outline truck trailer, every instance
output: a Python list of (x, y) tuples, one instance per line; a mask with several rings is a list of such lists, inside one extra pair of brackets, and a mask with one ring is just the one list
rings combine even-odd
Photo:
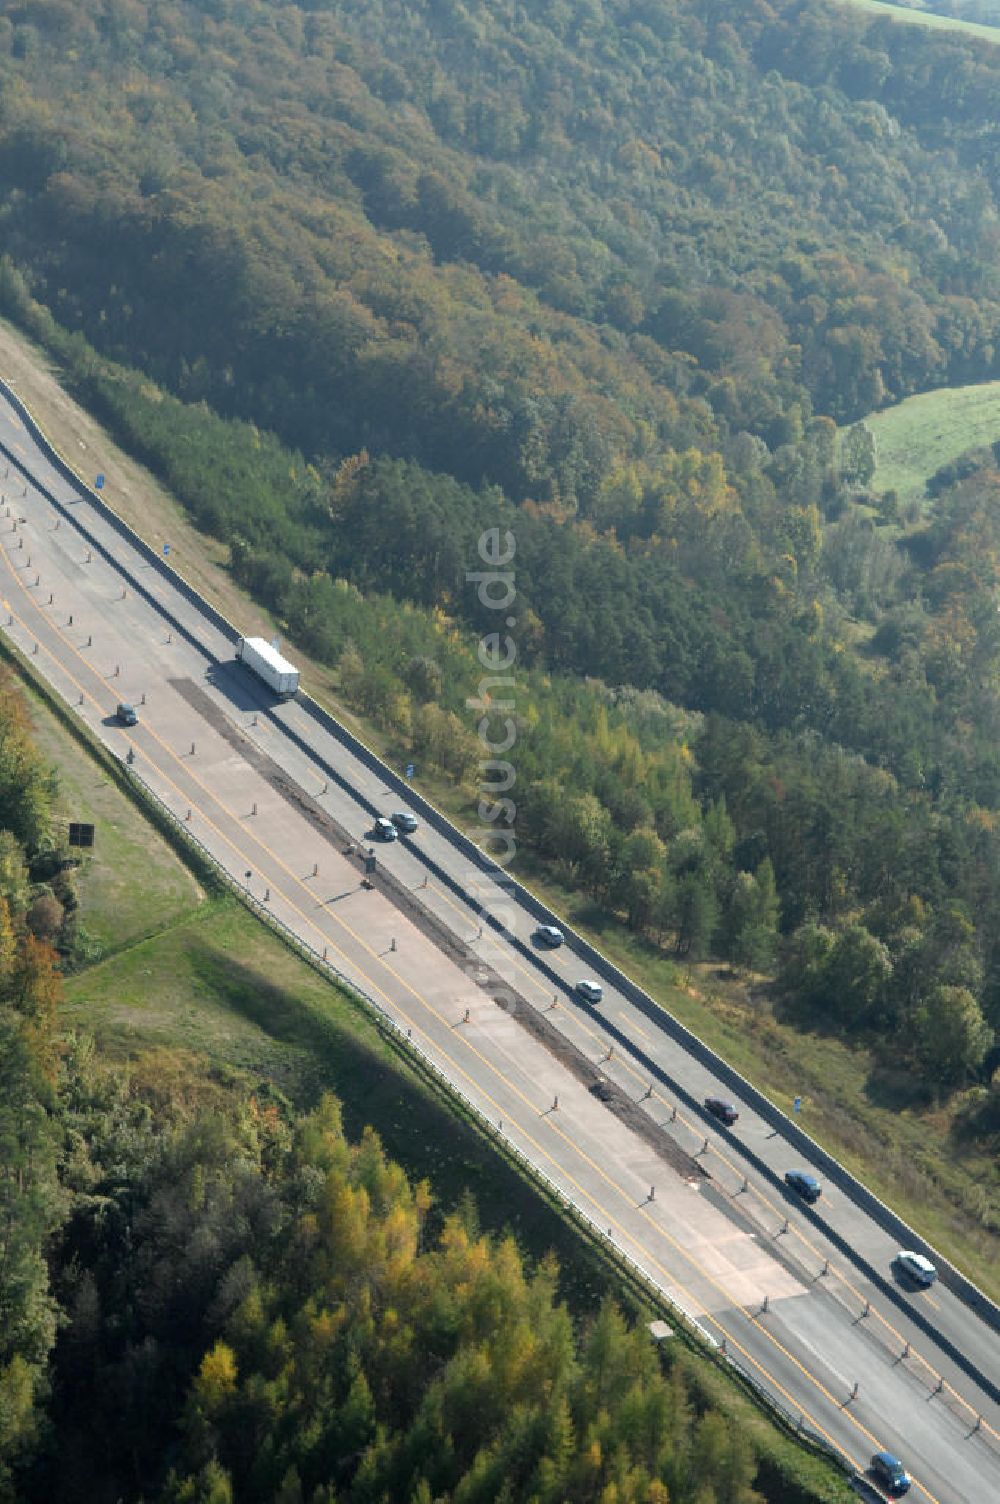
[(299, 671), (280, 654), (277, 649), (264, 639), (257, 637), (241, 637), (237, 642), (236, 657), (255, 673), (269, 688), (284, 699), (292, 698), (299, 688)]

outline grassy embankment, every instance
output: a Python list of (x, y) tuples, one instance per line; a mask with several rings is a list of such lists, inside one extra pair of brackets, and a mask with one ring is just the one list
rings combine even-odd
[[(796, 1094), (804, 1097), (804, 1126), (994, 1297), (1000, 1299), (1000, 1229), (990, 1232), (984, 1221), (1000, 1202), (1000, 1170), (993, 1157), (962, 1144), (951, 1132), (957, 1106), (934, 1111), (906, 1101), (900, 1083), (878, 1075), (867, 1052), (781, 1027), (767, 1003), (707, 966), (681, 978), (670, 959), (606, 922), (574, 894), (560, 889), (538, 872), (521, 867), (521, 875), (681, 1019), (787, 1110)], [(272, 620), (236, 587), (224, 568), (225, 550), (190, 527), (178, 503), (140, 466), (116, 449), (99, 427), (59, 386), (47, 357), (10, 326), (0, 323), (0, 371), (15, 376), (17, 388), (47, 432), (56, 436), (65, 455), (78, 456), (84, 474), (97, 462), (108, 478), (105, 494), (124, 517), (154, 543), (171, 542), (171, 562), (243, 630), (274, 631)], [(395, 765), (401, 753), (337, 702), (335, 673), (297, 653), (308, 688)], [(958, 437), (929, 459), (930, 470), (984, 438), (984, 431), (970, 415), (981, 387), (966, 393), (932, 393), (938, 411), (969, 408), (964, 421), (954, 418)], [(422, 781), (422, 791), (460, 822), (469, 819), (469, 795), (440, 779)], [(384, 1134), (389, 1150), (409, 1165), (407, 1133)], [(238, 1026), (226, 1007), (216, 1027), (246, 1042), (246, 1018)], [(877, 417), (897, 421), (909, 403)], [(102, 1004), (93, 985), (88, 996), (95, 1014)], [(107, 996), (115, 997), (114, 976), (109, 977)], [(210, 1027), (203, 1009), (201, 1028)], [(1000, 428), (1000, 386), (996, 411)]]
[(323, 1090), (332, 1090), (344, 1104), (345, 1126), (354, 1138), (370, 1123), (414, 1179), (428, 1176), (443, 1208), (453, 1206), (467, 1189), (474, 1194), (485, 1225), (497, 1230), (509, 1225), (536, 1257), (554, 1247), (568, 1272), (568, 1294), (589, 1305), (614, 1283), (611, 1268), (585, 1248), (551, 1204), (529, 1186), (429, 1077), (413, 1067), (349, 992), (324, 978), (220, 887), (204, 887), (176, 847), (155, 829), (123, 787), (105, 755), (52, 710), (47, 694), (25, 689), (36, 740), (58, 775), (60, 816), (95, 823), (95, 848), (83, 855), (78, 881), (82, 925), (102, 951), (97, 959), (66, 978), (62, 1017), (66, 1028), (92, 1034), (106, 1059), (132, 1062), (146, 1086), (193, 1101), (234, 1084), (271, 1083), (300, 1107), (312, 1105)]
[[(615, 1267), (578, 1233), (561, 1209), (534, 1188), (432, 1082), (414, 1070), (346, 991), (326, 981), (229, 896), (206, 890), (170, 842), (153, 829), (121, 785), (106, 758), (51, 708), (47, 695), (24, 689), (36, 739), (58, 774), (60, 815), (94, 821), (97, 831), (94, 851), (85, 855), (79, 881), (82, 920), (90, 938), (102, 945), (102, 957), (66, 980), (65, 1027), (93, 1035), (105, 1060), (126, 1060), (147, 1097), (174, 1106), (218, 1102), (235, 1086), (261, 1089), (271, 1083), (298, 1104), (308, 1105), (324, 1090), (333, 1090), (343, 1103), (345, 1126), (353, 1138), (369, 1123), (414, 1179), (428, 1176), (443, 1208), (471, 1190), (486, 1228), (511, 1228), (534, 1258), (553, 1249), (563, 1270), (563, 1294), (577, 1313), (592, 1311), (609, 1289), (640, 1315), (644, 1304), (641, 1290), (623, 1287)], [(697, 1393), (751, 1436), (770, 1497), (792, 1504), (839, 1504), (850, 1496), (840, 1473), (771, 1422), (721, 1370), (694, 1353), (687, 1360)]]
[(960, 388), (947, 388), (911, 397), (893, 407), (867, 416), (864, 421), (876, 438), (878, 466), (871, 486), (877, 491), (896, 489), (902, 501), (923, 500), (925, 483), (938, 469), (972, 448), (988, 447), (1000, 439), (1000, 381)]

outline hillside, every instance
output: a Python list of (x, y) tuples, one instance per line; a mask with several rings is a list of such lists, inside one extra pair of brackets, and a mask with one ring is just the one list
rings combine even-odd
[[(989, 458), (942, 489), (926, 519), (872, 489), (876, 458), (861, 415), (944, 386), (994, 380), (1000, 317), (995, 106), (1000, 59), (976, 39), (805, 0), (743, 6), (738, 29), (722, 0), (570, 0), (533, 7), (459, 0), (316, 0), (105, 0), (90, 9), (30, 0), (0, 6), (0, 306), (46, 346), (74, 391), (169, 484), (240, 584), (334, 675), (340, 694), (401, 763), (412, 760), (470, 813), (479, 806), (481, 638), (496, 621), (468, 580), (491, 528), (515, 538), (516, 800), (496, 807), (526, 861), (657, 952), (688, 966), (712, 955), (743, 976), (777, 977), (770, 1003), (788, 1027), (864, 1047), (876, 1078), (918, 1112), (949, 1102), (956, 1134), (988, 1147), (998, 1131), (995, 1032), (1000, 1023), (999, 478)], [(999, 1222), (993, 1197), (975, 1213), (988, 1240)]]

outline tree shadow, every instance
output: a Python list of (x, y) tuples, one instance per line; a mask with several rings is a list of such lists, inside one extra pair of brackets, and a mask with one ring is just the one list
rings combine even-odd
[(933, 1096), (926, 1084), (913, 1071), (892, 1062), (875, 1059), (864, 1083), (864, 1095), (872, 1105), (896, 1113), (914, 1109), (923, 1110), (933, 1105)]
[(469, 1191), (475, 1196), (484, 1228), (497, 1234), (510, 1227), (532, 1261), (554, 1251), (561, 1268), (560, 1292), (578, 1315), (590, 1309), (619, 1284), (599, 1258), (581, 1245), (577, 1233), (538, 1196), (478, 1129), (453, 1107), (439, 1086), (416, 1069), (408, 1070), (404, 1048), (398, 1065), (379, 1043), (364, 1040), (366, 1012), (356, 1003), (357, 1022), (324, 1013), (322, 1001), (314, 1002), (274, 982), (256, 968), (194, 937), (187, 956), (195, 978), (210, 996), (274, 1040), (307, 1051), (315, 1067), (311, 1081), (297, 1094), (296, 1106), (307, 1107), (324, 1091), (332, 1091), (341, 1102), (345, 1132), (355, 1142), (369, 1124), (377, 1131), (388, 1156), (401, 1164), (412, 1181), (430, 1180), (438, 1208), (452, 1208)]

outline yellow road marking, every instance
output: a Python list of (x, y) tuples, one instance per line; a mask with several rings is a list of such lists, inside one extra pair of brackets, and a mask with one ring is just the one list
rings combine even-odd
[[(545, 1119), (548, 1126), (603, 1182), (633, 1210), (689, 1264), (697, 1276), (715, 1288), (729, 1305), (753, 1326), (834, 1406), (841, 1405), (826, 1388), (758, 1319), (734, 1304), (731, 1295), (716, 1278), (699, 1268), (693, 1256), (663, 1228), (654, 1222), (647, 1208), (635, 1208), (634, 1194), (616, 1181), (562, 1131), (549, 1114)], [(617, 1227), (622, 1236), (638, 1248), (670, 1285), (681, 1291), (695, 1307), (701, 1304), (619, 1220), (558, 1161), (515, 1119), (519, 1134), (600, 1213), (606, 1225)], [(251, 845), (264, 852), (312, 901), (313, 895), (303, 879), (291, 870), (281, 857), (259, 837), (243, 830), (241, 817), (232, 811), (167, 744), (149, 725), (143, 730), (163, 751), (167, 758), (178, 764), (189, 780), (243, 832), (251, 836)], [(460, 1065), (447, 1049), (440, 1045), (413, 1019), (359, 966), (334, 943), (333, 947), (349, 969), (359, 973), (384, 1002), (389, 1012), (400, 1013), (426, 1042), (431, 1050), (448, 1061), (449, 1065), (503, 1117), (504, 1111), (500, 1103)], [(341, 916), (324, 909), (324, 916), (346, 931), (358, 945), (444, 1027), (450, 1027), (447, 1019), (390, 964), (371, 947)], [(462, 1035), (462, 1043), (489, 1074), (496, 1077), (534, 1115), (539, 1111), (520, 1088), (483, 1055), (466, 1035)], [(706, 1310), (703, 1317), (725, 1335), (749, 1362), (767, 1376), (769, 1383), (795, 1407), (802, 1408), (767, 1369), (741, 1346), (716, 1316)], [(104, 680), (57, 625), (46, 617), (47, 624), (59, 639), (92, 675), (100, 679), (102, 689), (106, 688)], [(203, 811), (199, 811), (200, 817), (228, 848), (242, 860), (249, 860), (248, 854)], [(306, 926), (329, 945), (330, 938), (286, 893), (278, 889), (281, 898)], [(22, 592), (40, 614), (45, 615), (43, 609), (14, 571), (5, 549), (4, 558)], [(102, 707), (74, 675), (59, 664), (61, 670), (99, 712)], [(183, 800), (187, 797), (174, 779), (160, 767), (156, 771)], [(851, 1413), (850, 1422), (871, 1442), (878, 1446), (877, 1438)], [(833, 1440), (813, 1416), (809, 1415), (810, 1423), (835, 1446)], [(133, 737), (126, 737), (127, 742), (145, 755)], [(46, 653), (58, 663), (49, 648)], [(933, 1504), (939, 1503), (927, 1492)]]

